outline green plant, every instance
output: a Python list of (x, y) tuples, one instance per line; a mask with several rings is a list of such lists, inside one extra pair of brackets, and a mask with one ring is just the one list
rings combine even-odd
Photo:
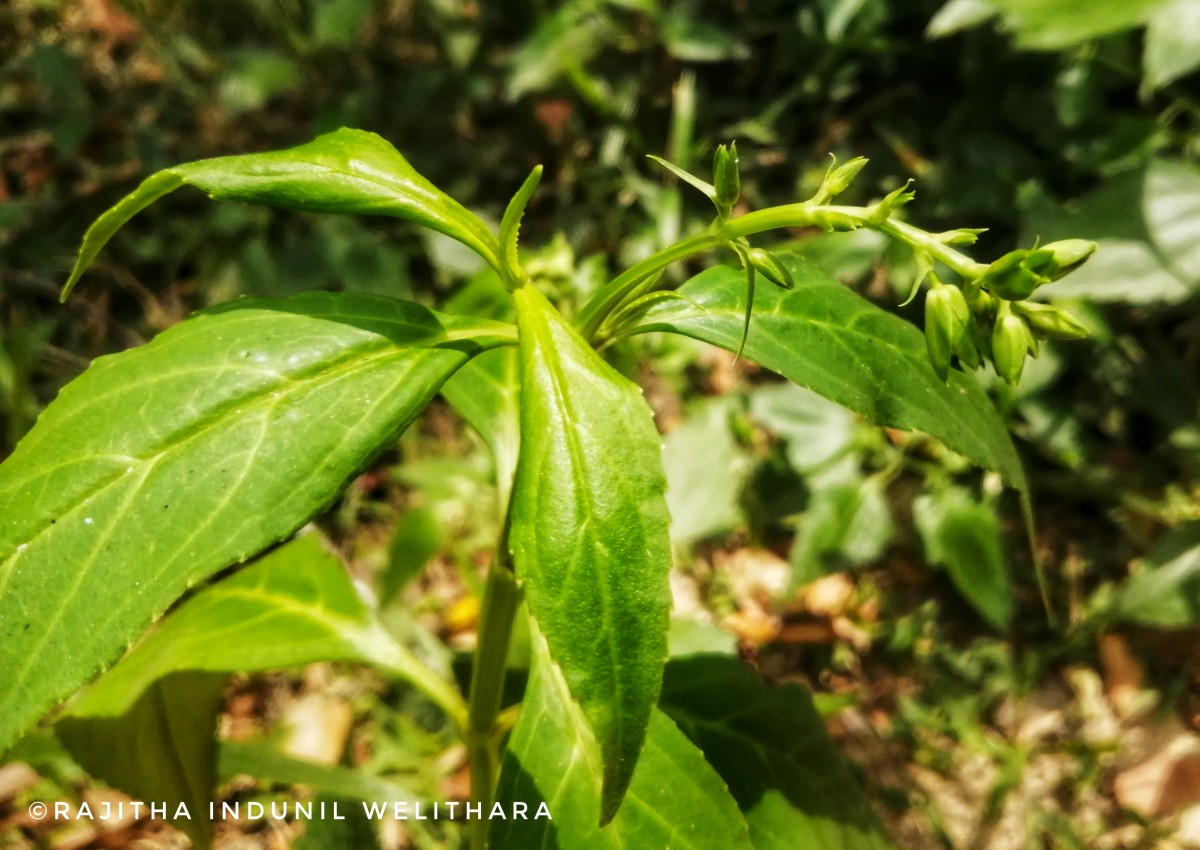
[[(321, 212), (389, 215), (418, 222), (479, 253), (512, 296), (500, 319), (442, 315), (408, 300), (353, 293), (308, 293), (281, 300), (244, 299), (205, 310), (138, 349), (98, 360), (50, 406), (0, 470), (0, 750), (113, 661), (191, 587), (287, 538), (335, 499), (353, 476), (402, 432), (440, 390), (495, 454), (502, 530), (488, 574), (468, 698), (382, 628), (329, 556), (305, 537), (196, 592), (60, 714), (55, 730), (84, 766), (132, 791), (199, 805), (217, 780), (212, 727), (224, 672), (268, 669), (320, 660), (364, 661), (407, 683), (443, 710), (470, 750), (472, 801), (488, 812), (494, 799), (547, 805), (553, 818), (473, 819), (468, 824), (474, 846), (565, 846), (791, 847), (807, 836), (827, 847), (885, 846), (886, 841), (840, 767), (803, 689), (770, 690), (730, 658), (682, 657), (667, 661), (669, 525), (658, 433), (638, 388), (600, 357), (597, 350), (651, 330), (683, 334), (732, 350), (883, 425), (926, 432), (1023, 492), (1025, 477), (1003, 422), (974, 378), (949, 366), (992, 362), (1013, 385), (1040, 335), (1078, 337), (1083, 326), (1052, 306), (1026, 304), (1028, 294), (1086, 260), (1092, 246), (1075, 240), (1010, 253), (987, 266), (958, 252), (977, 231), (925, 232), (896, 215), (913, 196), (906, 185), (866, 208), (832, 204), (866, 162), (831, 165), (811, 200), (735, 215), (739, 192), (736, 148), (718, 148), (712, 183), (662, 163), (713, 200), (718, 214), (708, 228), (649, 256), (605, 284), (570, 321), (550, 303), (522, 264), (516, 236), (542, 171), (536, 168), (509, 204), (497, 232), (424, 179), (383, 138), (343, 129), (290, 150), (201, 161), (157, 172), (97, 221), (87, 233), (63, 298), (118, 227), (162, 195), (188, 184), (221, 199)], [(812, 226), (828, 231), (873, 228), (911, 247), (929, 286), (925, 334), (849, 291), (797, 257), (775, 255), (748, 240), (766, 230)], [(509, 643), (524, 604), (533, 656), (519, 719), (502, 710)], [(671, 291), (656, 288), (670, 263), (716, 247), (730, 249), (743, 268), (712, 268)], [(154, 755), (181, 739), (191, 768), (174, 777)], [(207, 830), (193, 821), (182, 824), (203, 844)], [(755, 293), (758, 274), (775, 284)]]

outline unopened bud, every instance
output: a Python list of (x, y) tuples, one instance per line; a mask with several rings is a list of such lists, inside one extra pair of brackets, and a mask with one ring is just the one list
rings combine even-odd
[(969, 286), (964, 295), (972, 314), (979, 322), (990, 323), (996, 309), (996, 299), (986, 291), (978, 286)]
[(935, 239), (944, 244), (953, 245), (972, 245), (978, 240), (978, 236), (987, 231), (987, 228), (962, 228), (933, 234)]
[(786, 290), (794, 289), (795, 284), (791, 273), (773, 254), (761, 248), (750, 248), (747, 252), (747, 259), (752, 266), (772, 283)]
[(1052, 305), (1032, 303), (1027, 302), (1017, 305), (1017, 309), (1033, 329), (1053, 338), (1069, 340), (1086, 338), (1089, 334), (1088, 328), (1068, 313)]
[(992, 353), (990, 327), (978, 319), (969, 323), (968, 330), (968, 334), (973, 344), (981, 359), (992, 359)]
[(973, 370), (979, 368), (983, 362), (979, 347), (976, 342), (977, 335), (976, 330), (977, 324), (972, 317), (968, 322), (966, 330), (958, 340), (953, 350), (961, 365)]
[(915, 199), (915, 192), (909, 189), (913, 180), (909, 180), (901, 187), (893, 191), (867, 209), (866, 217), (874, 223), (884, 223), (895, 210)]
[(835, 198), (849, 187), (858, 174), (869, 161), (863, 157), (856, 157), (838, 166), (831, 165), (824, 179), (820, 194), (823, 198), (822, 202)]
[(1021, 316), (1017, 315), (1005, 304), (999, 310), (992, 336), (992, 353), (997, 372), (1009, 385), (1014, 387), (1018, 384), (1028, 352), (1033, 350), (1035, 341), (1029, 327)]
[(1050, 274), (1051, 280), (1057, 280), (1079, 267), (1093, 254), (1098, 245), (1093, 241), (1081, 239), (1069, 239), (1055, 242), (1042, 246), (1041, 250), (1049, 252), (1053, 256), (1054, 267)]
[(732, 143), (728, 146), (721, 145), (715, 150), (713, 166), (713, 184), (715, 191), (714, 201), (722, 218), (727, 218), (740, 197), (740, 179), (736, 143)]
[(1055, 265), (1053, 254), (1043, 249), (1030, 250), (1020, 249), (1007, 254), (992, 263), (980, 278), (980, 282), (998, 297), (1010, 301), (1022, 300), (1029, 297), (1037, 287), (1050, 282), (1049, 272), (1053, 272)]
[(963, 348), (963, 340), (967, 335), (967, 326), (971, 318), (969, 310), (961, 290), (956, 287), (936, 283), (926, 296), (925, 307), (925, 334), (930, 361), (935, 371), (944, 382), (947, 378), (951, 356)]

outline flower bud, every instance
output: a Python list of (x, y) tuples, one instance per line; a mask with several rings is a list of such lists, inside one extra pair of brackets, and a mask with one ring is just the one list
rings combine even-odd
[(1017, 309), (1033, 329), (1052, 338), (1070, 340), (1086, 338), (1089, 334), (1088, 328), (1068, 313), (1052, 305), (1025, 302), (1017, 305)]
[(987, 228), (961, 228), (932, 235), (941, 243), (949, 245), (971, 245), (976, 243), (979, 235), (987, 231)]
[(986, 286), (990, 292), (1003, 299), (1010, 301), (1022, 300), (1029, 297), (1036, 288), (1052, 281), (1048, 273), (1052, 273), (1056, 267), (1053, 254), (1043, 249), (1030, 250), (1020, 249), (1006, 254), (991, 264), (980, 278), (980, 283)]
[(834, 198), (846, 190), (867, 163), (867, 159), (863, 157), (856, 157), (838, 166), (831, 165), (824, 179), (820, 194), (825, 202)]
[(990, 327), (979, 320), (974, 320), (968, 324), (968, 335), (982, 361), (992, 359), (992, 353)]
[(964, 294), (972, 315), (980, 322), (989, 323), (995, 314), (996, 306), (996, 299), (989, 293), (978, 286), (968, 286)]
[(866, 209), (866, 218), (875, 223), (883, 223), (899, 208), (912, 201), (915, 197), (915, 192), (909, 188), (913, 181), (910, 179), (901, 187), (893, 191), (877, 202)]
[(761, 248), (750, 248), (747, 252), (747, 259), (752, 266), (772, 283), (786, 290), (792, 290), (795, 285), (794, 280), (789, 270), (771, 253)]
[(1054, 261), (1054, 268), (1050, 275), (1053, 280), (1059, 279), (1077, 268), (1085, 262), (1097, 248), (1097, 242), (1081, 239), (1069, 239), (1055, 242), (1043, 246), (1041, 250), (1050, 252)]
[(974, 370), (979, 368), (983, 362), (979, 347), (976, 341), (978, 336), (977, 329), (977, 324), (973, 318), (968, 318), (967, 327), (953, 348), (953, 353), (957, 356), (961, 366)]
[(961, 290), (956, 287), (936, 283), (926, 296), (925, 307), (925, 334), (930, 361), (935, 371), (944, 382), (947, 378), (951, 356), (964, 348), (963, 340), (967, 335), (967, 326), (970, 319), (970, 313)]
[(1034, 339), (1029, 327), (1023, 318), (1011, 311), (1007, 304), (1003, 304), (999, 311), (991, 339), (993, 359), (997, 372), (1009, 385), (1014, 387), (1018, 384), (1028, 352), (1034, 349)]
[(715, 191), (714, 201), (722, 218), (727, 218), (740, 197), (740, 179), (736, 144), (732, 142), (729, 146), (721, 145), (715, 150), (713, 166), (713, 184)]

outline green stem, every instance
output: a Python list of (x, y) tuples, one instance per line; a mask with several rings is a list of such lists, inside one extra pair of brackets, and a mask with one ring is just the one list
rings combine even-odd
[(677, 260), (718, 247), (723, 243), (722, 236), (712, 226), (701, 233), (683, 240), (656, 253), (634, 265), (604, 286), (582, 310), (577, 320), (583, 338), (593, 341), (598, 330), (608, 316), (623, 304), (625, 298), (641, 284)]
[[(520, 593), (507, 554), (507, 534), (503, 534), (494, 563), (489, 570), (484, 595), (469, 699), (466, 740), (468, 748), (471, 780), (471, 802), (482, 807), (485, 814), (491, 807), (499, 770), (499, 737), (496, 733), (497, 721), (501, 706), (507, 657), (513, 626), (520, 600)], [(470, 850), (487, 850), (487, 821), (485, 817), (472, 820)]]
[(631, 267), (604, 287), (580, 313), (578, 324), (583, 337), (594, 342), (605, 321), (644, 282), (675, 261), (719, 246), (735, 239), (770, 230), (782, 228), (825, 226), (835, 220), (873, 229), (924, 251), (967, 280), (976, 278), (987, 268), (926, 232), (904, 222), (892, 219), (876, 220), (868, 207), (860, 207), (795, 203), (754, 212), (723, 222), (716, 222), (704, 231), (654, 254)]

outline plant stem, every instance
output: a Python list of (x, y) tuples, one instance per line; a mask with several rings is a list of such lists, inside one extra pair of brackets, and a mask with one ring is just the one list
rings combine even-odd
[(852, 221), (855, 225), (872, 229), (924, 251), (968, 281), (977, 277), (988, 267), (973, 260), (940, 240), (936, 236), (904, 222), (889, 218), (879, 221), (874, 218), (869, 207), (861, 207), (797, 203), (768, 208), (722, 222), (716, 222), (704, 231), (656, 253), (634, 265), (602, 288), (580, 313), (578, 324), (584, 338), (594, 342), (604, 322), (645, 281), (675, 261), (719, 246), (735, 239), (774, 229), (796, 227), (825, 226), (832, 220)]
[(724, 240), (711, 226), (701, 233), (683, 240), (668, 247), (635, 264), (604, 286), (582, 310), (577, 321), (582, 337), (593, 342), (597, 332), (607, 317), (621, 306), (626, 296), (640, 284), (677, 260), (720, 246)]
[[(508, 651), (513, 625), (520, 601), (520, 592), (507, 555), (507, 534), (503, 534), (495, 560), (488, 573), (484, 594), (469, 698), (466, 741), (468, 746), (471, 782), (471, 802), (481, 806), (485, 814), (491, 807), (499, 770), (499, 737), (496, 733), (497, 719), (500, 712)], [(472, 821), (470, 850), (487, 850), (487, 818), (478, 818)]]

